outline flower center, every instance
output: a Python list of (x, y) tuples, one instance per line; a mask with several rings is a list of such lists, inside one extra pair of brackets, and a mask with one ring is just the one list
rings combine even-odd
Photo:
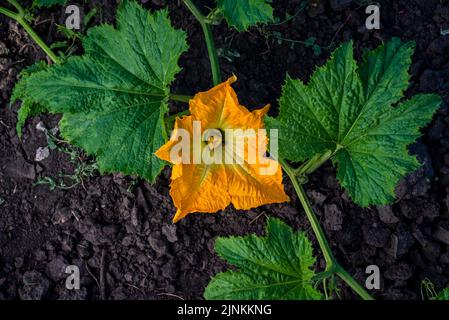
[(225, 142), (225, 133), (220, 129), (209, 129), (206, 133), (205, 131), (204, 140), (210, 150), (213, 150), (221, 146), (223, 146), (224, 148)]

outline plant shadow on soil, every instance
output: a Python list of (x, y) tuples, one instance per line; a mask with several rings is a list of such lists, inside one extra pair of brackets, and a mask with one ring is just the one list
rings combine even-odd
[[(65, 154), (52, 149), (48, 158), (40, 162), (35, 161), (36, 149), (48, 145), (44, 132), (35, 129), (39, 122), (48, 128), (56, 128), (59, 117), (46, 115), (28, 120), (21, 142), (15, 131), (18, 105), (8, 106), (10, 95), (18, 74), (23, 68), (45, 57), (19, 26), (4, 16), (0, 16), (0, 198), (0, 287), (0, 299), (202, 299), (204, 289), (212, 276), (227, 266), (213, 251), (214, 240), (216, 236), (242, 235), (252, 232), (262, 234), (267, 216), (279, 217), (296, 229), (306, 230), (314, 241), (308, 223), (290, 184), (286, 182), (286, 192), (293, 197), (291, 203), (265, 206), (247, 211), (239, 211), (229, 208), (217, 214), (194, 214), (176, 224), (170, 223), (175, 210), (169, 196), (169, 168), (165, 169), (154, 185), (117, 174), (94, 175), (73, 188), (51, 190), (45, 185), (35, 185), (37, 177), (57, 177), (60, 172), (74, 172), (75, 166)], [(359, 58), (363, 48), (372, 48), (393, 36), (416, 41), (417, 47), (411, 70), (412, 80), (408, 95), (424, 92), (435, 92), (443, 96), (445, 103), (425, 132), (425, 136), (409, 149), (424, 163), (423, 168), (405, 178), (397, 188), (399, 200), (391, 206), (363, 209), (354, 205), (337, 183), (334, 169), (328, 164), (313, 175), (306, 188), (329, 238), (333, 251), (343, 266), (363, 284), (367, 265), (379, 265), (382, 275), (382, 288), (371, 293), (379, 299), (420, 299), (420, 284), (423, 279), (429, 278), (438, 289), (449, 285), (449, 135), (448, 97), (449, 83), (449, 36), (440, 35), (440, 29), (449, 28), (449, 5), (436, 0), (420, 1), (381, 1), (381, 30), (365, 30), (365, 7), (357, 1), (320, 0), (316, 7), (308, 7), (284, 24), (251, 29), (247, 32), (239, 34), (224, 23), (214, 29), (217, 47), (238, 52), (237, 56), (220, 59), (224, 78), (234, 73), (239, 77), (235, 87), (243, 104), (251, 109), (271, 102), (273, 116), (277, 111), (277, 101), (286, 73), (306, 81), (314, 69), (328, 59), (329, 49), (317, 57), (311, 47), (274, 39), (277, 31), (285, 38), (301, 40), (316, 36), (316, 43), (324, 47), (354, 39)], [(172, 92), (190, 94), (210, 88), (210, 70), (200, 26), (180, 2), (168, 5), (173, 23), (188, 32), (190, 49), (181, 59), (182, 70), (172, 87)], [(40, 24), (35, 28), (47, 43), (61, 40), (54, 23), (64, 23), (64, 10), (59, 7), (38, 11)], [(81, 6), (84, 13), (96, 6), (100, 9), (91, 24), (114, 21), (116, 2), (95, 0)], [(64, 267), (71, 264), (80, 266), (82, 290), (66, 291)], [(301, 1), (274, 0), (275, 14), (282, 19), (297, 12)], [(142, 1), (150, 9), (163, 8), (165, 2), (160, 0)], [(188, 106), (180, 103), (170, 104), (171, 112), (177, 112)], [(340, 295), (346, 299), (357, 298), (344, 286)], [(325, 265), (315, 243), (319, 269)], [(213, 6), (211, 1), (197, 1), (203, 5)]]

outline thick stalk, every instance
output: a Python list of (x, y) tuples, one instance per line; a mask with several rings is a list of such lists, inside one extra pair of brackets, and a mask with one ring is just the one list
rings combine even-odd
[(323, 253), (326, 262), (327, 268), (325, 269), (329, 269), (333, 267), (335, 259), (333, 255), (328, 242), (317, 218), (313, 211), (313, 209), (307, 198), (306, 194), (302, 186), (299, 182), (297, 178), (293, 168), (284, 161), (280, 160), (281, 164), (284, 170), (289, 177), (301, 203), (305, 211), (307, 217), (311, 225), (320, 247)]
[(199, 10), (194, 3), (190, 0), (182, 0), (186, 6), (191, 12), (195, 17), (200, 24), (205, 37), (206, 44), (209, 58), (211, 66), (212, 79), (214, 85), (218, 85), (221, 81), (221, 74), (219, 65), (218, 60), (217, 50), (216, 50), (214, 41), (211, 29), (209, 24), (207, 23), (206, 18)]
[(18, 16), (18, 14), (14, 13), (14, 12), (7, 9), (3, 7), (0, 7), (0, 13), (1, 13), (7, 16), (12, 19), (17, 20)]
[(306, 176), (312, 173), (316, 170), (323, 164), (335, 155), (339, 150), (343, 148), (342, 146), (338, 144), (335, 149), (334, 151), (328, 150), (322, 154), (319, 154), (313, 157), (306, 162), (298, 168), (293, 170), (295, 171), (296, 176)]
[(356, 281), (342, 266), (337, 263), (335, 268), (336, 272), (336, 274), (364, 300), (374, 300), (374, 298)]
[(176, 101), (189, 103), (190, 99), (192, 99), (192, 97), (191, 96), (175, 94), (169, 94), (169, 98), (172, 100)]
[(45, 43), (35, 32), (29, 24), (23, 19), (19, 19), (18, 22), (26, 31), (29, 35), (36, 43), (47, 55), (54, 63), (59, 64), (60, 64), (60, 60), (59, 59), (56, 55)]
[(7, 0), (17, 9), (17, 13), (14, 12), (0, 6), (0, 13), (4, 14), (9, 17), (17, 21), (25, 30), (29, 35), (36, 43), (47, 55), (53, 62), (59, 64), (60, 60), (38, 35), (36, 33), (28, 23), (25, 19), (25, 12), (23, 8), (17, 1), (13, 0)]
[(25, 11), (21, 5), (15, 0), (6, 0), (15, 7), (17, 11), (19, 16), (24, 17), (25, 15)]
[(373, 300), (372, 296), (354, 279), (340, 266), (333, 255), (326, 237), (317, 217), (316, 216), (304, 190), (302, 186), (299, 182), (294, 169), (284, 161), (281, 160), (280, 162), (285, 172), (290, 179), (301, 203), (315, 235), (326, 262), (326, 271), (330, 272), (334, 272), (347, 284), (362, 298), (366, 300)]
[(310, 174), (320, 167), (323, 163), (330, 159), (330, 158), (333, 154), (333, 152), (329, 150), (322, 155), (318, 155), (312, 158), (297, 169), (293, 170), (297, 176), (306, 176)]

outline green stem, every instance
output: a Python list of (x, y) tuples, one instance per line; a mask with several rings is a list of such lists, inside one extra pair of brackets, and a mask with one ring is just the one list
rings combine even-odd
[(329, 150), (323, 154), (319, 154), (313, 157), (296, 169), (294, 169), (295, 174), (300, 177), (302, 176), (306, 176), (310, 174), (320, 167), (323, 163), (330, 159), (333, 154), (332, 151)]
[(12, 19), (17, 20), (18, 18), (18, 14), (14, 13), (14, 12), (7, 9), (3, 7), (0, 7), (0, 13), (1, 13), (7, 16)]
[(25, 11), (21, 5), (15, 0), (6, 0), (10, 3), (15, 7), (18, 12), (18, 14), (20, 17), (24, 17), (25, 15)]
[(190, 110), (185, 110), (183, 111), (178, 113), (165, 117), (165, 121), (166, 123), (170, 123), (174, 121), (177, 117), (181, 117), (185, 115), (189, 115), (190, 114)]
[(175, 94), (169, 94), (169, 98), (172, 100), (177, 101), (189, 103), (190, 99), (192, 99), (192, 97), (191, 96)]
[(336, 274), (349, 286), (363, 299), (366, 300), (374, 300), (374, 298), (356, 281), (343, 267), (338, 264), (336, 264)]
[(316, 274), (313, 278), (313, 281), (317, 281), (324, 280), (328, 278), (334, 274), (335, 272), (335, 270), (327, 270)]
[(304, 190), (297, 177), (297, 173), (295, 171), (289, 164), (282, 160), (279, 160), (285, 172), (290, 179), (307, 216), (310, 223), (326, 262), (326, 272), (334, 272), (357, 293), (361, 297), (366, 300), (373, 300), (370, 294), (340, 266), (333, 255), (330, 247), (323, 230), (316, 215), (315, 214)]
[(212, 77), (214, 85), (218, 85), (222, 82), (221, 73), (218, 61), (218, 57), (217, 52), (213, 38), (212, 32), (210, 26), (207, 24), (203, 24), (202, 26), (206, 41), (207, 48), (211, 66), (212, 73)]
[(218, 57), (214, 41), (212, 32), (210, 26), (207, 22), (206, 18), (191, 0), (182, 0), (186, 6), (191, 12), (195, 17), (200, 24), (202, 28), (204, 34), (211, 66), (212, 77), (214, 85), (218, 85), (221, 81), (221, 74), (219, 65), (218, 61)]
[(325, 297), (325, 300), (329, 300), (330, 299), (327, 288), (327, 278), (323, 278), (322, 280), (322, 284)]
[(38, 35), (36, 33), (28, 23), (25, 19), (25, 12), (23, 8), (17, 1), (13, 0), (7, 0), (17, 9), (17, 13), (2, 7), (0, 7), (0, 13), (4, 14), (9, 17), (17, 21), (25, 30), (29, 35), (50, 58), (54, 63), (59, 64), (60, 60)]
[(313, 211), (310, 203), (307, 198), (306, 194), (302, 186), (299, 182), (297, 178), (293, 168), (284, 161), (282, 159), (280, 162), (284, 170), (289, 177), (301, 203), (305, 211), (307, 217), (311, 225), (320, 247), (322, 251), (328, 268), (332, 267), (334, 263), (335, 259), (333, 255), (328, 242), (317, 218)]
[(30, 36), (39, 46), (55, 64), (60, 64), (60, 60), (59, 59), (56, 55), (45, 43), (35, 32), (32, 28), (24, 19), (19, 19), (21, 20), (17, 20), (27, 32)]
[(308, 175), (314, 172), (315, 171), (323, 164), (328, 160), (334, 156), (339, 150), (343, 148), (341, 145), (337, 145), (334, 151), (329, 150), (323, 153), (324, 154), (319, 154), (313, 157), (296, 169), (293, 169), (296, 175), (300, 177), (303, 176), (303, 177)]

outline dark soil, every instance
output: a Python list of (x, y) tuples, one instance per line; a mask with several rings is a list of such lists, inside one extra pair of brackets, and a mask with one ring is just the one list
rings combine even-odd
[[(34, 185), (39, 177), (58, 177), (59, 173), (70, 174), (81, 164), (62, 152), (52, 149), (48, 158), (40, 162), (35, 161), (36, 149), (47, 146), (46, 135), (36, 127), (55, 128), (59, 117), (46, 115), (33, 118), (25, 127), (22, 141), (18, 139), (15, 128), (18, 105), (8, 106), (11, 91), (22, 68), (46, 57), (18, 25), (4, 16), (0, 17), (0, 299), (200, 299), (211, 276), (225, 269), (226, 264), (214, 253), (213, 246), (216, 236), (241, 235), (253, 232), (262, 233), (267, 216), (280, 217), (296, 229), (307, 230), (313, 240), (313, 234), (290, 184), (286, 181), (286, 189), (293, 199), (291, 203), (265, 206), (248, 211), (238, 211), (231, 208), (213, 215), (195, 214), (176, 224), (170, 223), (175, 210), (169, 195), (169, 169), (165, 170), (155, 185), (118, 174), (101, 176), (97, 173), (71, 188), (50, 190), (47, 185)], [(435, 92), (443, 96), (445, 103), (425, 132), (425, 136), (410, 148), (425, 165), (402, 181), (397, 189), (398, 201), (391, 206), (363, 209), (353, 204), (337, 183), (334, 169), (327, 164), (314, 175), (306, 187), (328, 235), (333, 251), (343, 266), (364, 284), (366, 266), (374, 264), (380, 267), (382, 278), (381, 289), (372, 292), (377, 299), (420, 299), (420, 282), (427, 277), (439, 289), (449, 285), (449, 119), (447, 103), (449, 99), (449, 38), (439, 32), (449, 28), (449, 3), (436, 0), (381, 1), (381, 30), (365, 30), (365, 7), (358, 1), (319, 0), (284, 24), (251, 29), (240, 34), (223, 24), (214, 29), (217, 47), (232, 50), (240, 55), (231, 62), (221, 57), (224, 77), (234, 73), (240, 78), (235, 87), (244, 106), (255, 108), (271, 102), (274, 115), (286, 72), (306, 81), (315, 68), (326, 61), (330, 50), (324, 48), (321, 56), (316, 56), (310, 47), (274, 39), (273, 30), (288, 39), (303, 40), (314, 36), (318, 45), (332, 47), (353, 38), (359, 57), (363, 48), (372, 48), (393, 36), (416, 41), (417, 47), (411, 70), (413, 77), (408, 94)], [(182, 70), (173, 86), (173, 93), (190, 94), (210, 88), (210, 70), (200, 26), (179, 1), (140, 1), (150, 9), (162, 8), (167, 2), (174, 25), (188, 31), (190, 49), (181, 59)], [(36, 29), (47, 43), (63, 39), (54, 25), (65, 21), (64, 9), (55, 7), (39, 11)], [(90, 25), (114, 21), (116, 3), (104, 0), (81, 6), (86, 14), (93, 6), (99, 6), (99, 11)], [(65, 290), (65, 265), (79, 265), (81, 273), (81, 290)], [(274, 0), (275, 14), (283, 20), (287, 13), (294, 14), (302, 1)], [(356, 299), (352, 291), (343, 286), (342, 298)], [(174, 103), (170, 108), (174, 112), (187, 106)], [(318, 267), (325, 265), (320, 255)], [(212, 0), (203, 4), (213, 7)], [(81, 161), (91, 161), (82, 155)]]

